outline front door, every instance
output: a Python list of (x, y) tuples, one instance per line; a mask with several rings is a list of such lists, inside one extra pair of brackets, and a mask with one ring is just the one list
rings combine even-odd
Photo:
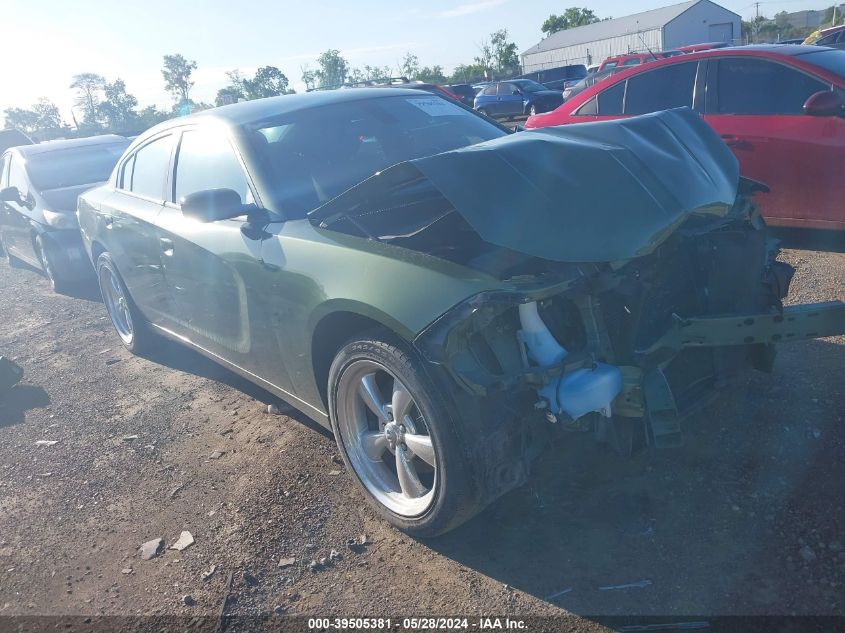
[(179, 202), (185, 195), (210, 189), (225, 188), (235, 190), (247, 205), (255, 200), (244, 168), (229, 139), (220, 131), (197, 128), (183, 131), (179, 144), (174, 175), (173, 196), (158, 220), (159, 241), (166, 280), (179, 310), (177, 332), (199, 347), (269, 382), (273, 386), (289, 392), (290, 383), (273, 334), (273, 322), (265, 312), (267, 277), (273, 274), (261, 259), (261, 240), (252, 239), (241, 231), (246, 217), (205, 223), (183, 217)]

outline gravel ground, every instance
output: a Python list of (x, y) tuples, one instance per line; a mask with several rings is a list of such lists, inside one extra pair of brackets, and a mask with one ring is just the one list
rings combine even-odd
[[(753, 374), (743, 386), (685, 423), (685, 446), (620, 460), (582, 434), (567, 435), (543, 457), (530, 484), (509, 494), (470, 523), (442, 538), (423, 542), (408, 537), (376, 519), (340, 464), (332, 438), (297, 412), (267, 414), (273, 397), (199, 356), (169, 343), (150, 359), (133, 357), (121, 347), (93, 290), (74, 297), (53, 295), (37, 271), (12, 269), (0, 263), (0, 350), (24, 366), (27, 376), (0, 407), (0, 616), (43, 614), (260, 614), (278, 607), (290, 614), (531, 615), (571, 613), (570, 630), (602, 630), (596, 615), (845, 614), (843, 523), (845, 440), (845, 337), (783, 345), (773, 376)], [(845, 254), (790, 250), (782, 257), (798, 268), (790, 301), (845, 300)], [(138, 558), (140, 544), (159, 537), (170, 547), (185, 529), (196, 541), (184, 551), (169, 549), (149, 561)], [(310, 560), (328, 557), (333, 549), (342, 557), (319, 572), (307, 569)], [(346, 543), (363, 535), (367, 543), (353, 552)]]

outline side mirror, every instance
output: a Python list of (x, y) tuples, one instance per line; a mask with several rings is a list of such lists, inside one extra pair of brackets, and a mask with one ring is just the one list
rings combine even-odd
[(248, 208), (243, 204), (239, 194), (233, 190), (224, 188), (199, 191), (188, 195), (180, 200), (182, 213), (184, 217), (203, 222), (210, 222), (238, 217), (247, 213)]
[(845, 104), (839, 94), (833, 91), (820, 91), (810, 96), (803, 106), (803, 110), (806, 115), (821, 117), (835, 116), (842, 115)]
[(19, 190), (15, 186), (10, 186), (0, 190), (0, 201), (21, 203), (22, 199)]
[(512, 90), (511, 94), (514, 95), (521, 95), (522, 93), (522, 91), (520, 89), (516, 88)]

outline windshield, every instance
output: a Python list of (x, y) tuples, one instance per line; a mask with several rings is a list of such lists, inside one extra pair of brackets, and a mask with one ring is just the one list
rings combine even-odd
[(845, 51), (841, 50), (827, 49), (822, 49), (817, 52), (813, 52), (805, 54), (799, 56), (799, 59), (811, 63), (836, 74), (845, 79)]
[(300, 217), (379, 171), (398, 163), (447, 151), (504, 136), (509, 132), (454, 102), (431, 94), (358, 100), (298, 111), (250, 129), (253, 144), (271, 187), (276, 206), (288, 218)]
[(57, 150), (33, 155), (27, 158), (27, 170), (34, 187), (41, 191), (107, 181), (114, 166), (130, 142), (126, 140), (125, 142), (118, 142)]
[(546, 90), (548, 89), (541, 84), (531, 80), (521, 80), (513, 82), (513, 83), (517, 84), (522, 91), (530, 93)]

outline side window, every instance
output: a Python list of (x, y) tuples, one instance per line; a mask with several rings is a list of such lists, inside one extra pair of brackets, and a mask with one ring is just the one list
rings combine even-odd
[(573, 115), (580, 116), (594, 116), (598, 114), (597, 105), (597, 97), (593, 97), (588, 101), (583, 104)]
[(495, 96), (497, 92), (497, 84), (492, 84), (487, 86), (482, 90), (481, 94), (487, 96)]
[(603, 70), (606, 69), (615, 68), (617, 65), (617, 61), (613, 61), (605, 64)]
[(252, 200), (245, 173), (228, 140), (218, 133), (199, 130), (191, 130), (183, 133), (177, 158), (175, 182), (175, 201), (177, 202), (187, 195), (200, 191), (218, 188), (227, 188), (236, 191), (247, 204)]
[(134, 156), (131, 182), (128, 189), (134, 193), (158, 200), (163, 200), (164, 187), (166, 178), (169, 168), (174, 135), (168, 135), (141, 147)]
[(638, 58), (633, 58), (627, 60), (623, 62), (622, 66), (634, 66), (642, 64), (642, 59)]
[(803, 113), (803, 105), (809, 96), (820, 91), (829, 90), (831, 86), (801, 72), (777, 63), (758, 59), (726, 58), (719, 60), (716, 76), (718, 97), (717, 114), (764, 115), (798, 115)]
[(597, 97), (597, 113), (601, 116), (608, 116), (621, 115), (623, 112), (623, 99), (625, 95), (625, 81), (621, 81), (598, 94)]
[(823, 46), (830, 46), (836, 43), (840, 37), (840, 33), (835, 33), (820, 39), (813, 44)]
[(651, 71), (636, 75), (628, 79), (628, 88), (625, 104), (625, 114), (634, 115), (643, 114), (683, 106), (691, 107), (697, 67), (697, 62), (686, 62), (673, 64)]
[(499, 84), (498, 93), (499, 96), (510, 96), (512, 93), (515, 87), (513, 84), (504, 82)]
[(29, 192), (29, 188), (28, 181), (25, 169), (19, 156), (11, 155), (11, 164), (9, 170), (9, 179), (8, 184), (17, 188), (22, 196), (26, 196)]

